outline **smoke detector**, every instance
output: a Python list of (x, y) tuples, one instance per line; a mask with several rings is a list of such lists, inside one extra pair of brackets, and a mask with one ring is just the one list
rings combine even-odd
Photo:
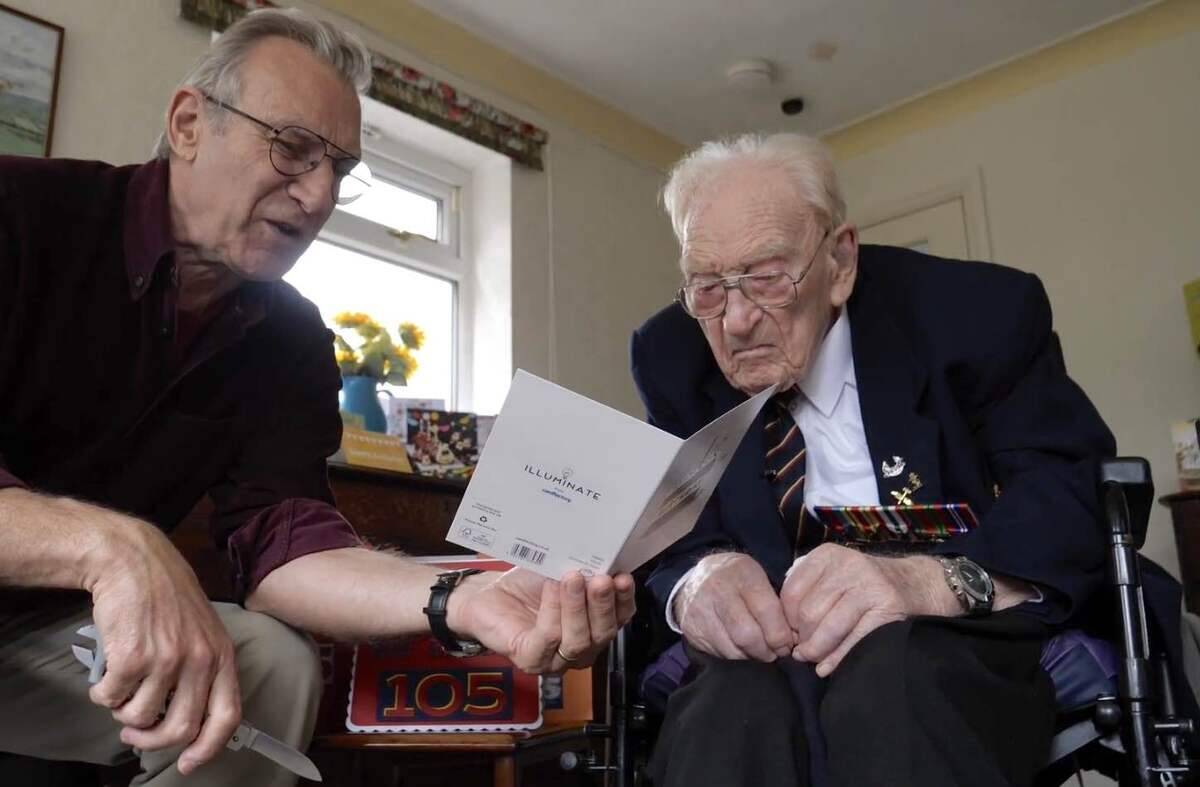
[(732, 64), (726, 69), (725, 74), (728, 84), (740, 90), (747, 91), (755, 91), (767, 87), (773, 83), (776, 73), (776, 69), (770, 61), (759, 58), (752, 58), (738, 61)]

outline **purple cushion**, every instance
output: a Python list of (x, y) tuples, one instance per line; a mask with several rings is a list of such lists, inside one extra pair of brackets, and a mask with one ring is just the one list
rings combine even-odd
[(1068, 711), (1091, 703), (1101, 694), (1116, 694), (1118, 667), (1118, 657), (1111, 642), (1088, 635), (1078, 630), (1068, 630), (1053, 637), (1044, 647), (1040, 661), (1055, 687), (1056, 705), (1060, 711)]
[(689, 666), (689, 661), (681, 641), (671, 646), (658, 657), (642, 674), (639, 686), (640, 694), (651, 710), (661, 713), (665, 711), (670, 694), (683, 683), (684, 676)]

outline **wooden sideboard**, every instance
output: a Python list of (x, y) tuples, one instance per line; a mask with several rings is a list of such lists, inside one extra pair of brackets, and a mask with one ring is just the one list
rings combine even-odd
[(1200, 615), (1200, 489), (1178, 492), (1161, 497), (1158, 501), (1170, 509), (1177, 548), (1186, 610)]

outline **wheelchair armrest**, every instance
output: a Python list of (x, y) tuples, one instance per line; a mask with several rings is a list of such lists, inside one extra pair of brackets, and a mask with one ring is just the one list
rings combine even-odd
[[(1135, 549), (1141, 549), (1145, 542), (1150, 514), (1153, 503), (1154, 487), (1149, 464), (1143, 457), (1118, 457), (1100, 461), (1099, 475), (1101, 494), (1101, 503), (1104, 507), (1108, 526), (1112, 530), (1122, 529), (1122, 525), (1127, 526)], [(1119, 506), (1119, 497), (1115, 500), (1109, 496), (1118, 492), (1127, 507), (1128, 519), (1124, 522), (1120, 521), (1120, 511), (1114, 511), (1113, 505)]]

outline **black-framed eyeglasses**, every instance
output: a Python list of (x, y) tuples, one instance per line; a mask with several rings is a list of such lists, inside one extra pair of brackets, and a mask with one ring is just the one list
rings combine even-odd
[(768, 310), (784, 308), (794, 303), (798, 297), (798, 286), (811, 268), (830, 233), (828, 228), (823, 234), (807, 264), (797, 277), (783, 271), (770, 271), (696, 280), (679, 288), (676, 299), (690, 316), (699, 320), (715, 319), (724, 315), (727, 305), (727, 291), (737, 287), (745, 297), (761, 309)]
[(277, 172), (284, 176), (295, 177), (317, 169), (325, 157), (331, 158), (334, 176), (332, 197), (337, 204), (346, 205), (361, 197), (371, 186), (372, 176), (366, 164), (357, 157), (316, 133), (301, 126), (292, 125), (276, 127), (227, 103), (206, 95), (205, 99), (216, 106), (255, 123), (271, 133), (269, 155), (270, 162)]

